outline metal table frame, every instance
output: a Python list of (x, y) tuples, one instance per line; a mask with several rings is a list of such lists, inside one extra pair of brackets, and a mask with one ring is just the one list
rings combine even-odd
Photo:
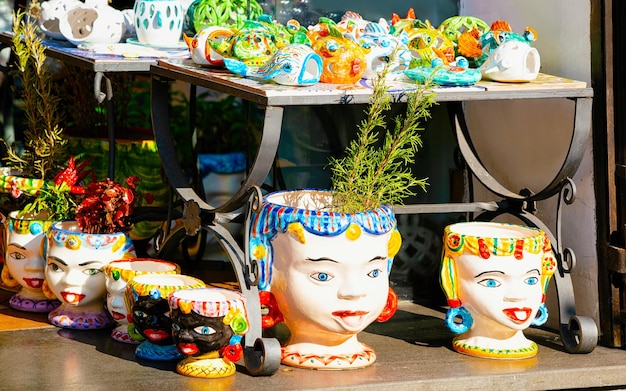
[[(109, 159), (108, 174), (110, 178), (114, 178), (115, 168), (115, 120), (113, 104), (113, 91), (110, 79), (106, 75), (112, 73), (129, 72), (148, 73), (151, 65), (156, 64), (157, 58), (131, 58), (127, 59), (114, 56), (101, 55), (85, 50), (78, 49), (70, 43), (62, 40), (45, 39), (41, 41), (46, 48), (46, 55), (63, 63), (76, 66), (94, 73), (94, 80), (93, 89), (96, 100), (100, 103), (106, 101), (108, 142), (110, 146), (109, 151)], [(12, 33), (4, 32), (0, 34), (0, 45), (11, 46)]]
[[(153, 128), (166, 176), (184, 203), (183, 226), (163, 239), (161, 250), (167, 251), (166, 247), (176, 245), (186, 235), (194, 235), (201, 229), (211, 231), (229, 255), (246, 300), (251, 327), (244, 341), (244, 357), (248, 371), (254, 375), (272, 375), (280, 365), (280, 345), (275, 340), (262, 337), (260, 305), (254, 265), (249, 262), (246, 242), (243, 249), (222, 225), (234, 218), (234, 211), (247, 204), (247, 214), (259, 206), (262, 196), (259, 189), (273, 166), (281, 134), (283, 107), (293, 105), (368, 104), (372, 89), (365, 86), (338, 86), (319, 84), (312, 87), (297, 88), (265, 84), (235, 76), (226, 71), (202, 68), (190, 61), (160, 61), (151, 67), (152, 83), (152, 110)], [(598, 336), (597, 326), (592, 318), (576, 314), (574, 295), (570, 272), (576, 261), (572, 249), (562, 247), (561, 234), (561, 204), (574, 202), (575, 186), (571, 179), (580, 164), (591, 133), (591, 113), (593, 90), (583, 83), (541, 74), (537, 83), (505, 85), (481, 82), (474, 88), (438, 89), (436, 100), (449, 105), (455, 135), (462, 155), (470, 171), (492, 192), (503, 199), (497, 202), (477, 202), (396, 206), (396, 213), (439, 213), (462, 212), (475, 213), (476, 220), (490, 220), (504, 213), (515, 215), (528, 225), (544, 229), (552, 242), (558, 265), (555, 281), (558, 295), (560, 332), (565, 350), (571, 353), (589, 353), (596, 347)], [(260, 105), (266, 110), (261, 142), (252, 166), (238, 191), (223, 205), (215, 206), (207, 204), (190, 186), (178, 163), (170, 133), (167, 109), (168, 85), (173, 79), (232, 95)], [(572, 100), (575, 104), (574, 125), (569, 142), (569, 149), (559, 171), (545, 188), (536, 193), (525, 192), (515, 193), (499, 183), (482, 164), (469, 135), (463, 112), (463, 102), (472, 101), (535, 99), (551, 99), (556, 98)], [(559, 207), (557, 211), (557, 231), (555, 236), (535, 215), (535, 202), (552, 197), (559, 194)], [(397, 83), (390, 90), (395, 102), (403, 101), (403, 88), (411, 88), (410, 84)]]

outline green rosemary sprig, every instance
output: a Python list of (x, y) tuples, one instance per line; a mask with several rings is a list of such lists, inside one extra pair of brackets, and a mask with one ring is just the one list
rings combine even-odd
[[(418, 179), (414, 177), (410, 167), (415, 161), (415, 153), (423, 146), (420, 134), (422, 122), (430, 118), (430, 107), (435, 104), (435, 95), (430, 88), (432, 84), (428, 81), (422, 85), (416, 85), (415, 89), (406, 93), (407, 105), (406, 114), (397, 116), (394, 120), (394, 130), (388, 131), (385, 113), (391, 109), (391, 97), (387, 92), (388, 87), (386, 81), (390, 70), (387, 65), (374, 81), (373, 95), (365, 112), (367, 116), (359, 125), (358, 137), (349, 144), (344, 157), (330, 159), (332, 189), (334, 193), (332, 210), (347, 213), (369, 210), (379, 207), (383, 204), (400, 205), (407, 198), (415, 194), (412, 188), (421, 187), (425, 192), (428, 178)], [(382, 146), (378, 146), (381, 131), (385, 132)]]
[[(45, 48), (41, 41), (37, 24), (35, 20), (29, 18), (24, 11), (17, 11), (13, 16), (13, 26), (12, 49), (15, 55), (16, 59), (12, 73), (21, 83), (20, 96), (23, 101), (27, 127), (24, 133), (24, 152), (18, 152), (13, 145), (7, 145), (8, 155), (5, 159), (10, 166), (20, 169), (26, 175), (45, 179), (54, 175), (54, 171), (60, 168), (67, 158), (65, 148), (67, 140), (62, 137), (63, 130), (59, 125), (62, 121), (62, 115), (60, 111), (60, 98), (53, 93), (54, 83), (46, 61)], [(10, 144), (7, 140), (3, 140), (6, 144)]]

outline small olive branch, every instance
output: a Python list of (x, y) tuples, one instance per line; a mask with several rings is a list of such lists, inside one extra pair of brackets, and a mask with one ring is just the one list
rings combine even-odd
[[(430, 118), (430, 109), (435, 103), (435, 93), (431, 90), (432, 82), (428, 79), (424, 85), (416, 84), (414, 89), (406, 93), (407, 108), (405, 114), (394, 118), (394, 129), (388, 132), (385, 114), (391, 107), (391, 99), (386, 82), (390, 66), (386, 66), (374, 80), (373, 93), (368, 106), (365, 112), (367, 116), (359, 125), (358, 137), (350, 143), (346, 150), (346, 155), (340, 158), (330, 158), (329, 164), (331, 171), (332, 189), (334, 193), (332, 210), (347, 213), (375, 209), (383, 204), (400, 205), (408, 197), (416, 194), (412, 189), (420, 186), (425, 192), (428, 178), (418, 179), (414, 177), (410, 167), (415, 161), (415, 153), (423, 146), (420, 134), (422, 122)], [(386, 131), (381, 147), (379, 145), (380, 131)]]

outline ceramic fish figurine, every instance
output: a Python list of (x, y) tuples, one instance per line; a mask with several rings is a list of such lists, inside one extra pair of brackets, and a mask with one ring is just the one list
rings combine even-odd
[(474, 84), (481, 80), (482, 76), (479, 69), (470, 68), (468, 60), (462, 57), (458, 57), (453, 65), (444, 65), (440, 59), (434, 59), (431, 67), (423, 66), (418, 66), (404, 71), (405, 75), (412, 79), (422, 83), (431, 78), (433, 83), (440, 86), (469, 86)]
[(366, 64), (366, 71), (362, 78), (371, 79), (389, 63), (391, 62), (389, 71), (392, 78), (397, 75), (401, 75), (404, 70), (408, 69), (412, 58), (411, 53), (407, 46), (408, 41), (408, 37), (404, 31), (397, 37), (389, 33), (389, 29), (385, 24), (370, 22), (365, 28), (359, 39), (359, 43), (365, 54)]
[(234, 31), (228, 28), (217, 26), (211, 26), (201, 30), (192, 38), (184, 34), (183, 37), (188, 47), (192, 60), (196, 63), (205, 66), (224, 67), (223, 56), (211, 47), (214, 45), (219, 45), (225, 40), (231, 37), (234, 33)]
[(232, 72), (240, 75), (246, 77), (272, 81), (278, 84), (293, 86), (302, 86), (311, 85), (319, 82), (322, 74), (322, 58), (307, 45), (299, 44), (290, 44), (277, 50), (268, 63), (261, 67), (256, 67), (250, 66), (239, 60), (224, 58), (225, 67)]
[(351, 84), (355, 83), (361, 79), (365, 73), (366, 69), (365, 54), (357, 42), (351, 39), (344, 37), (341, 31), (331, 19), (320, 17), (320, 23), (310, 30), (310, 36), (312, 43), (312, 49), (321, 56), (323, 63), (322, 75), (320, 81), (325, 83), (340, 84)]
[(458, 40), (458, 52), (469, 60), (474, 62), (477, 67), (480, 67), (487, 59), (493, 50), (505, 42), (513, 40), (524, 43), (529, 44), (537, 39), (537, 34), (535, 30), (527, 26), (522, 34), (517, 34), (513, 32), (508, 22), (499, 20), (492, 23), (490, 30), (479, 36), (479, 31), (475, 29), (461, 34)]
[(538, 75), (540, 67), (540, 56), (537, 50), (526, 43), (515, 40), (510, 40), (499, 45), (496, 49), (492, 51), (486, 61), (481, 65), (480, 69), (484, 79), (487, 79), (502, 82), (527, 82), (536, 79)]

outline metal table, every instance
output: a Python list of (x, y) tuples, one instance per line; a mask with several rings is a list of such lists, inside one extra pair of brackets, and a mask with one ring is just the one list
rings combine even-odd
[[(276, 341), (262, 337), (260, 308), (254, 266), (250, 264), (245, 243), (243, 250), (222, 224), (233, 218), (233, 211), (247, 204), (247, 213), (260, 205), (261, 197), (259, 188), (272, 168), (278, 147), (282, 127), (283, 107), (294, 105), (336, 105), (369, 103), (372, 88), (365, 83), (350, 86), (319, 83), (310, 87), (290, 87), (264, 83), (236, 76), (227, 71), (203, 68), (189, 60), (166, 60), (151, 66), (152, 84), (152, 117), (155, 136), (167, 178), (184, 202), (184, 226), (163, 241), (165, 247), (176, 244), (185, 235), (193, 235), (203, 228), (217, 237), (230, 258), (247, 301), (251, 327), (244, 342), (246, 367), (253, 375), (269, 375), (277, 371), (280, 360), (280, 348)], [(481, 81), (474, 87), (437, 89), (436, 101), (448, 104), (459, 148), (469, 169), (491, 192), (501, 197), (503, 201), (410, 205), (394, 207), (397, 213), (437, 213), (460, 212), (476, 213), (476, 220), (490, 220), (504, 213), (515, 215), (527, 224), (544, 230), (552, 242), (558, 265), (555, 281), (558, 295), (560, 332), (564, 347), (569, 353), (589, 353), (596, 347), (598, 335), (597, 326), (592, 318), (576, 315), (574, 295), (570, 272), (576, 258), (570, 248), (562, 248), (560, 222), (560, 206), (557, 212), (557, 231), (555, 236), (534, 214), (536, 202), (559, 194), (559, 202), (572, 203), (575, 197), (575, 186), (571, 179), (580, 164), (591, 133), (591, 114), (593, 91), (582, 82), (541, 74), (537, 80), (531, 83), (509, 84)], [(219, 206), (209, 205), (192, 189), (177, 160), (169, 129), (169, 120), (167, 112), (168, 83), (174, 79), (235, 96), (257, 104), (265, 108), (263, 132), (259, 148), (245, 180), (229, 201)], [(575, 116), (568, 151), (558, 172), (545, 188), (535, 193), (511, 191), (497, 181), (482, 163), (471, 141), (463, 113), (463, 102), (476, 101), (532, 99), (551, 99), (556, 98), (568, 99), (575, 103)], [(393, 82), (389, 90), (395, 102), (403, 101), (403, 91), (413, 88), (411, 83)]]
[[(102, 104), (106, 99), (107, 109), (107, 117), (109, 144), (109, 167), (108, 171), (109, 177), (113, 178), (115, 171), (114, 165), (115, 159), (115, 122), (113, 106), (113, 91), (110, 79), (106, 75), (111, 73), (128, 72), (149, 73), (151, 65), (156, 64), (158, 58), (147, 57), (129, 58), (99, 54), (88, 50), (79, 49), (68, 41), (51, 39), (43, 39), (42, 43), (46, 48), (46, 55), (68, 65), (73, 65), (94, 73), (93, 91), (97, 101)], [(13, 33), (3, 31), (0, 35), (0, 45), (10, 46)]]

